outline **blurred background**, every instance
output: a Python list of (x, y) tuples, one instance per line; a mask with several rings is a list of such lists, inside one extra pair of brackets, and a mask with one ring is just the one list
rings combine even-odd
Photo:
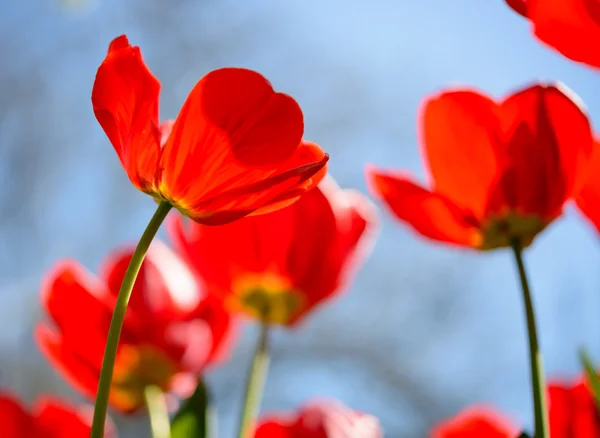
[[(0, 4), (0, 294), (0, 385), (31, 401), (40, 393), (55, 392), (80, 401), (40, 355), (32, 339), (32, 328), (43, 316), (39, 306), (40, 277), (61, 257), (75, 258), (95, 272), (103, 256), (116, 245), (136, 241), (156, 207), (151, 198), (132, 188), (115, 153), (93, 115), (90, 96), (94, 75), (112, 38), (125, 32), (142, 50), (147, 63), (162, 83), (161, 118), (174, 118), (193, 84), (209, 70), (224, 66), (243, 66), (261, 71), (279, 89), (298, 99), (305, 113), (306, 138), (320, 143), (331, 155), (330, 170), (340, 185), (366, 191), (363, 170), (365, 162), (406, 170), (423, 177), (416, 137), (416, 116), (420, 100), (429, 93), (452, 84), (474, 85), (498, 97), (537, 78), (562, 80), (584, 99), (595, 123), (600, 122), (600, 77), (596, 72), (565, 60), (531, 38), (527, 24), (500, 0), (347, 1), (335, 0), (30, 0), (21, 2), (6, 0)], [(435, 422), (474, 402), (493, 404), (527, 427), (531, 426), (528, 361), (520, 294), (511, 252), (504, 250), (483, 254), (442, 247), (423, 240), (383, 212), (381, 235), (371, 256), (344, 297), (320, 309), (297, 331), (279, 330), (274, 337), (272, 364), (262, 410), (293, 409), (312, 397), (338, 398), (355, 409), (367, 411), (379, 417), (389, 438), (423, 437)], [(526, 256), (535, 296), (548, 376), (569, 379), (580, 372), (576, 349), (585, 344), (596, 358), (600, 358), (600, 246), (597, 236), (573, 208), (538, 238)], [(208, 374), (216, 398), (222, 437), (232, 437), (243, 381), (256, 335), (255, 327), (249, 324), (228, 365)], [(144, 418), (120, 420), (124, 437), (147, 437)]]

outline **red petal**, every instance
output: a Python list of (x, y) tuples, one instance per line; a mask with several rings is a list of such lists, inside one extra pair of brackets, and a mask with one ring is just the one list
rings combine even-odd
[(407, 223), (418, 232), (424, 236), (439, 241), (456, 244), (462, 246), (475, 247), (479, 245), (481, 237), (475, 225), (475, 219), (470, 217), (460, 208), (445, 197), (437, 193), (430, 192), (399, 175), (384, 173), (375, 169), (368, 171), (367, 177), (371, 193), (375, 196), (381, 198), (398, 218)]
[(192, 206), (188, 215), (197, 222), (207, 225), (222, 225), (253, 213), (260, 214), (280, 208), (294, 202), (300, 195), (314, 186), (312, 176), (317, 175), (321, 178), (321, 171), (328, 161), (328, 156), (321, 151), (321, 161), (313, 161), (313, 154), (307, 154), (302, 147), (287, 163), (285, 167), (269, 176), (223, 192)]
[(431, 438), (514, 438), (518, 436), (519, 432), (510, 422), (497, 413), (492, 409), (485, 407), (472, 407), (464, 410), (453, 418), (445, 421), (436, 426), (430, 434)]
[[(553, 86), (536, 85), (513, 94), (501, 104), (501, 113), (503, 132), (503, 140), (507, 143), (508, 166), (498, 187), (503, 193), (492, 197), (503, 197), (503, 202), (523, 213), (537, 214), (544, 218), (551, 219), (560, 214), (564, 202), (580, 188), (576, 186), (578, 173), (582, 171), (591, 154), (593, 142), (590, 124), (586, 115), (574, 100), (559, 87)], [(500, 203), (492, 201), (490, 207)]]
[(66, 260), (60, 263), (53, 268), (44, 280), (42, 288), (42, 302), (47, 311), (56, 324), (65, 342), (84, 360), (96, 367), (100, 367), (104, 351), (105, 339), (111, 318), (114, 299), (108, 295), (106, 288), (91, 274), (75, 262)]
[(490, 188), (499, 175), (498, 150), (501, 146), (497, 137), (499, 125), (497, 104), (489, 98), (475, 91), (463, 90), (445, 92), (426, 99), (423, 105), (421, 127), (421, 144), (433, 181), (435, 191), (445, 196), (460, 207), (470, 210), (475, 216), (480, 218), (484, 212)]
[[(295, 438), (296, 436), (289, 431), (289, 427), (283, 424), (278, 423), (278, 422), (274, 420), (272, 421), (261, 421), (257, 427), (253, 438)], [(310, 436), (305, 438), (311, 438)]]
[[(182, 218), (175, 218), (169, 227), (170, 236), (178, 250), (188, 262), (210, 287), (213, 293), (230, 294), (232, 280), (240, 272), (262, 272), (269, 268), (273, 259), (285, 260), (285, 256), (281, 257), (281, 248), (286, 248), (286, 243), (290, 241), (291, 235), (287, 235), (287, 229), (268, 220), (262, 220), (262, 217), (249, 217), (218, 227), (208, 227), (192, 222), (185, 230)], [(268, 239), (262, 239), (266, 234), (273, 237)], [(285, 209), (278, 213), (280, 219)], [(265, 218), (272, 216), (268, 214)]]
[(211, 294), (207, 296), (199, 306), (194, 316), (207, 324), (211, 331), (212, 337), (212, 345), (208, 359), (209, 364), (212, 365), (221, 363), (228, 358), (238, 334), (237, 322), (233, 320), (233, 316), (224, 308), (224, 303), (220, 300)]
[[(146, 326), (146, 330), (157, 329), (178, 319), (184, 319), (197, 307), (202, 296), (202, 289), (188, 268), (179, 257), (162, 242), (155, 239), (151, 245), (139, 271), (129, 303), (128, 310), (135, 314), (137, 322)], [(101, 272), (101, 276), (106, 282), (112, 294), (116, 297), (134, 251), (134, 247), (128, 247), (110, 254), (104, 262)]]
[(582, 180), (580, 181), (582, 188), (576, 200), (577, 205), (581, 211), (591, 222), (595, 227), (598, 232), (600, 232), (600, 143), (596, 142), (592, 156), (585, 172), (581, 172)]
[(164, 149), (161, 161), (161, 190), (166, 197), (185, 207), (198, 202), (209, 192), (218, 192), (268, 176), (295, 153), (303, 133), (303, 115), (298, 105), (291, 97), (274, 91), (270, 83), (261, 74), (245, 69), (225, 68), (211, 72), (201, 79), (191, 92), (182, 108)]
[(285, 168), (302, 166), (306, 163), (319, 163), (318, 166), (322, 166), (318, 172), (313, 175), (302, 184), (287, 191), (281, 193), (268, 204), (250, 213), (250, 215), (259, 215), (276, 211), (294, 203), (305, 193), (316, 187), (323, 179), (327, 174), (328, 169), (327, 164), (328, 157), (318, 145), (311, 142), (303, 141), (294, 155), (285, 166)]
[[(78, 411), (54, 398), (47, 397), (38, 400), (34, 409), (40, 427), (48, 438), (60, 438), (64, 437), (75, 438), (88, 438), (91, 431), (91, 418), (86, 418)], [(104, 436), (110, 436), (108, 433)]]
[(21, 438), (25, 437), (40, 438), (39, 432), (32, 417), (23, 408), (16, 399), (6, 394), (0, 395), (0, 426), (2, 430), (2, 438)]
[(124, 168), (133, 184), (139, 189), (146, 192), (155, 192), (155, 178), (160, 152), (160, 131), (158, 117), (158, 103), (160, 84), (145, 65), (138, 47), (129, 45), (126, 36), (120, 36), (111, 43), (108, 54), (98, 70), (92, 93), (92, 101), (95, 115), (115, 149)]
[(594, 67), (600, 67), (600, 53), (597, 49), (597, 42), (600, 38), (600, 6), (596, 0), (528, 0), (527, 5), (528, 17), (533, 24), (535, 35), (542, 41), (572, 60), (588, 64)]
[(600, 436), (600, 422), (592, 396), (589, 390), (583, 381), (579, 381), (573, 385), (565, 385), (554, 382), (548, 385), (550, 428), (551, 437), (556, 438), (562, 438), (581, 437), (583, 438)]
[(528, 14), (528, 3), (532, 2), (530, 1), (532, 0), (505, 0), (509, 7), (510, 7), (516, 12), (526, 18), (527, 18)]
[(64, 341), (57, 332), (43, 325), (37, 325), (35, 332), (35, 339), (39, 349), (49, 361), (71, 385), (88, 397), (92, 399), (95, 397), (97, 388), (101, 363), (91, 364), (83, 361), (81, 356), (77, 355), (72, 348), (66, 346)]
[[(379, 224), (377, 212), (373, 203), (358, 191), (340, 189), (331, 177), (321, 183), (320, 189), (330, 204), (335, 218), (335, 229), (336, 243), (327, 249), (325, 260), (320, 265), (320, 269), (313, 270), (313, 279), (317, 276), (322, 278), (321, 285), (331, 292), (338, 290), (343, 287), (350, 280), (353, 273), (370, 252), (376, 236)], [(330, 284), (324, 281), (329, 276)]]
[(262, 420), (258, 426), (255, 437), (260, 438), (345, 438), (349, 437), (372, 438), (383, 438), (383, 432), (377, 419), (372, 415), (354, 411), (338, 402), (325, 400), (310, 402), (305, 405), (293, 416), (289, 414), (272, 415)]
[[(341, 290), (370, 248), (373, 236), (371, 232), (376, 222), (374, 206), (368, 199), (354, 191), (341, 189), (331, 177), (323, 181), (319, 187), (302, 196), (295, 204), (283, 211), (263, 217), (262, 221), (269, 221), (272, 225), (262, 227), (265, 232), (260, 241), (274, 240), (284, 245), (285, 253), (281, 250), (282, 260), (274, 258), (274, 262), (283, 267), (294, 287), (303, 292), (306, 302), (301, 314), (296, 315), (290, 323), (295, 324), (315, 307), (329, 297)], [(282, 239), (281, 235), (273, 235), (272, 230), (276, 228), (288, 230), (293, 240)]]
[(335, 401), (322, 400), (306, 403), (299, 412), (298, 418), (293, 426), (293, 430), (300, 436), (329, 437), (348, 437), (359, 436), (363, 438), (383, 438), (383, 432), (376, 417), (366, 413), (355, 411), (351, 409), (339, 402)]

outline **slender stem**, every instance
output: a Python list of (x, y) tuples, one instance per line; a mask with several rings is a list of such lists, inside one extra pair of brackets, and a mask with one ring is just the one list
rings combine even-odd
[(150, 244), (171, 208), (169, 203), (161, 202), (144, 232), (133, 254), (122, 282), (113, 313), (106, 344), (95, 404), (92, 428), (91, 438), (103, 438), (111, 385), (119, 341), (122, 328), (128, 304), (135, 281)]
[(238, 438), (250, 438), (255, 419), (258, 413), (264, 388), (269, 365), (268, 340), (269, 324), (264, 321), (261, 325), (259, 339), (253, 360), (247, 377), (243, 408), (240, 420)]
[(153, 438), (170, 438), (170, 424), (167, 405), (163, 391), (158, 386), (150, 385), (145, 387), (144, 394), (145, 400), (150, 420), (152, 435)]
[(531, 378), (535, 419), (535, 438), (549, 438), (549, 427), (548, 412), (546, 398), (546, 390), (541, 352), (539, 346), (532, 298), (522, 256), (522, 247), (519, 241), (515, 240), (512, 245), (520, 277), (524, 301), (527, 324), (529, 343)]

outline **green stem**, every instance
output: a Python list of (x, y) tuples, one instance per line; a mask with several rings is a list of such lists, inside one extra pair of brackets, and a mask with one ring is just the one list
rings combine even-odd
[(153, 438), (170, 438), (170, 424), (167, 405), (163, 391), (158, 386), (150, 385), (144, 389), (144, 395), (150, 421), (151, 429)]
[(154, 237), (171, 208), (171, 203), (161, 202), (144, 232), (133, 254), (122, 282), (115, 306), (108, 334), (98, 387), (94, 410), (91, 438), (103, 438), (111, 385), (120, 336), (129, 300), (139, 271), (148, 249)]
[(548, 412), (546, 398), (546, 390), (541, 352), (539, 346), (532, 298), (522, 256), (522, 245), (518, 240), (514, 240), (512, 246), (520, 277), (524, 301), (527, 324), (529, 343), (531, 378), (535, 419), (535, 427), (534, 438), (549, 438), (549, 427)]
[(259, 410), (269, 365), (268, 338), (269, 324), (264, 321), (261, 325), (259, 339), (250, 370), (247, 377), (243, 408), (240, 420), (238, 438), (250, 438), (252, 430), (254, 426), (254, 422)]

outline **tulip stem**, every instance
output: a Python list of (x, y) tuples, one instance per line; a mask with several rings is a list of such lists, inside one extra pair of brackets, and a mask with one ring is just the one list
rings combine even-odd
[(154, 237), (171, 208), (171, 203), (161, 202), (141, 237), (139, 242), (133, 254), (122, 282), (113, 313), (106, 344), (98, 386), (94, 410), (91, 438), (103, 438), (109, 398), (116, 356), (121, 332), (129, 300), (138, 274), (148, 249)]
[(530, 289), (522, 256), (522, 246), (519, 240), (515, 239), (512, 243), (512, 247), (519, 273), (521, 283), (526, 316), (528, 333), (532, 391), (535, 420), (535, 425), (534, 438), (549, 438), (549, 427), (548, 412), (546, 398), (546, 390), (541, 352), (539, 347), (534, 310)]
[(252, 363), (247, 378), (243, 409), (240, 419), (238, 437), (241, 438), (250, 438), (254, 425), (255, 420), (259, 410), (269, 365), (268, 339), (269, 325), (267, 322), (261, 322), (260, 333), (258, 342)]
[(169, 415), (165, 395), (159, 387), (154, 385), (147, 385), (144, 391), (144, 395), (150, 421), (151, 429), (153, 438), (171, 438)]

